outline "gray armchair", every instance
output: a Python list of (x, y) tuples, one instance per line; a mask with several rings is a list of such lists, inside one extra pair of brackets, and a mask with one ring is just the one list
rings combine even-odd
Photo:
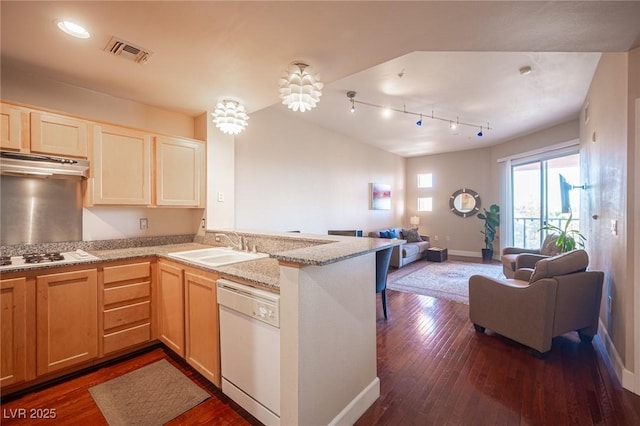
[(604, 273), (599, 271), (586, 271), (588, 264), (588, 254), (583, 250), (575, 250), (570, 252), (538, 261), (534, 269), (523, 269), (516, 272), (515, 279), (497, 279), (480, 275), (473, 275), (469, 280), (469, 316), (477, 332), (483, 332), (486, 328), (536, 350), (541, 355), (551, 350), (552, 338), (571, 331), (577, 331), (582, 341), (590, 342), (597, 331)]
[(501, 260), (503, 265), (503, 272), (506, 278), (514, 278), (515, 273), (518, 269), (525, 268), (534, 268), (536, 262), (542, 259), (560, 254), (560, 247), (556, 246), (557, 235), (551, 234), (545, 238), (540, 249), (528, 249), (512, 247), (505, 247), (502, 252)]

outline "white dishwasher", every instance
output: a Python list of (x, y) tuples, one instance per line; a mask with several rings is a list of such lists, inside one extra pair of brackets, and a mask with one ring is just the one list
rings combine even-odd
[(217, 282), (217, 296), (219, 307), (222, 391), (233, 400), (267, 426), (280, 425), (280, 357), (279, 295), (220, 278)]

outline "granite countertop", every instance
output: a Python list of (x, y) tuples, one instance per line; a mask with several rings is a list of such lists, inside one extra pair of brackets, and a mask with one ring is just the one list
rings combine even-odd
[[(333, 236), (306, 234), (251, 233), (239, 232), (243, 237), (252, 239), (260, 245), (259, 250), (270, 254), (269, 258), (248, 261), (216, 267), (207, 267), (168, 256), (168, 253), (201, 249), (217, 245), (206, 237), (198, 239), (194, 242), (182, 242), (184, 238), (173, 240), (169, 239), (167, 245), (158, 240), (158, 245), (136, 246), (135, 242), (130, 246), (114, 245), (114, 249), (108, 244), (98, 244), (94, 246), (81, 245), (84, 250), (99, 258), (73, 264), (95, 264), (105, 262), (156, 256), (205, 270), (215, 272), (226, 278), (239, 278), (272, 291), (279, 291), (280, 271), (280, 262), (304, 265), (325, 265), (379, 250), (388, 247), (404, 244), (405, 240), (394, 240), (371, 238)], [(32, 267), (27, 270), (40, 270), (63, 266), (52, 264), (43, 264), (36, 267)], [(28, 269), (20, 270), (16, 269), (7, 272), (23, 272)], [(73, 250), (71, 246), (65, 246), (66, 249)]]
[(322, 244), (285, 251), (277, 252), (271, 254), (272, 257), (281, 261), (306, 265), (326, 265), (371, 252), (375, 252), (384, 248), (405, 244), (406, 240), (392, 239), (385, 239), (362, 237), (349, 237), (331, 236), (329, 241), (327, 241), (327, 236), (322, 236)]
[(279, 262), (275, 259), (269, 258), (261, 259), (216, 267), (208, 267), (168, 256), (169, 253), (184, 251), (195, 250), (211, 247), (211, 245), (196, 243), (183, 243), (158, 246), (126, 248), (121, 249), (101, 250), (88, 251), (92, 254), (98, 257), (103, 261), (110, 261), (131, 259), (149, 256), (156, 256), (179, 263), (208, 271), (215, 272), (229, 278), (240, 278), (251, 282), (259, 286), (272, 290), (279, 290)]

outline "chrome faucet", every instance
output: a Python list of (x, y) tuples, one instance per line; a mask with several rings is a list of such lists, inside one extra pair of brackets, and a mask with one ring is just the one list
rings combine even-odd
[(231, 232), (234, 236), (238, 238), (237, 242), (234, 242), (229, 235), (222, 233), (217, 233), (213, 235), (216, 237), (222, 237), (226, 238), (232, 248), (235, 249), (242, 251), (244, 246), (243, 241), (243, 237), (238, 234), (235, 232)]

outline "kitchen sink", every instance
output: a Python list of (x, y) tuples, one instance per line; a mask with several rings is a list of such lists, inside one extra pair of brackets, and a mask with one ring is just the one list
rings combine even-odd
[(214, 247), (210, 248), (168, 253), (169, 257), (183, 260), (204, 266), (215, 267), (264, 258), (270, 257), (265, 253), (259, 253), (238, 251), (224, 247)]

